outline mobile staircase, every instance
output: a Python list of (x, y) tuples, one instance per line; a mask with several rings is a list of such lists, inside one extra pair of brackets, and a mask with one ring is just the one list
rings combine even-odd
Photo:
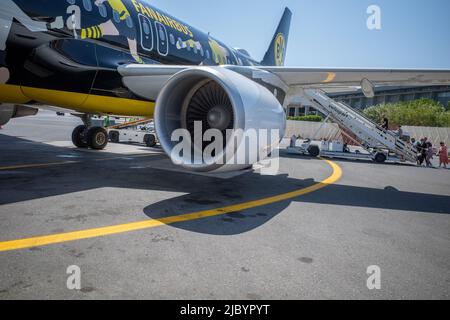
[[(417, 152), (415, 148), (411, 143), (404, 141), (397, 135), (393, 132), (384, 129), (361, 113), (346, 104), (336, 101), (329, 97), (321, 89), (305, 89), (303, 95), (311, 104), (314, 108), (325, 115), (329, 119), (352, 132), (361, 142), (361, 146), (370, 153), (374, 161), (381, 163), (386, 161), (390, 156), (395, 155), (403, 161), (416, 162), (417, 156)], [(317, 153), (317, 149), (314, 153)]]

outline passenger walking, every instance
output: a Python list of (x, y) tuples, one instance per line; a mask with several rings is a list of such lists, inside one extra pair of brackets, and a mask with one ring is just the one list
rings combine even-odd
[(441, 167), (443, 165), (444, 168), (447, 168), (448, 163), (449, 165), (448, 149), (444, 142), (441, 142), (440, 145), (439, 152), (438, 150), (439, 160), (439, 167)]
[(426, 157), (426, 166), (429, 167), (433, 167), (431, 161), (433, 158), (434, 153), (433, 151), (433, 147), (431, 142), (427, 142)]
[(385, 129), (387, 132), (389, 129), (389, 119), (386, 117), (384, 117), (381, 125), (383, 129)]
[(421, 167), (426, 158), (426, 138), (422, 138), (418, 144), (417, 146), (418, 156), (418, 165)]
[(398, 135), (401, 140), (403, 136), (403, 131), (402, 126), (399, 126), (397, 133), (397, 135)]
[(415, 141), (414, 145), (416, 148), (417, 149), (421, 148), (420, 147), (421, 141), (419, 140), (420, 141)]

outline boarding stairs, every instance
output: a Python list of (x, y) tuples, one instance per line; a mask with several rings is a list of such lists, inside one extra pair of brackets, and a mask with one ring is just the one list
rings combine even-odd
[(303, 96), (308, 99), (313, 107), (338, 124), (346, 128), (358, 137), (361, 141), (364, 148), (371, 153), (386, 149), (390, 153), (394, 153), (402, 159), (413, 162), (416, 162), (417, 151), (413, 145), (405, 141), (401, 140), (399, 136), (392, 132), (385, 130), (361, 113), (344, 103), (338, 102), (327, 96), (325, 92), (319, 89), (305, 89)]

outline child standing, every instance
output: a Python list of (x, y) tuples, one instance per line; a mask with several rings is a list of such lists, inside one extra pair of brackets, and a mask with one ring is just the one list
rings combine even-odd
[(440, 162), (439, 166), (440, 168), (443, 163), (444, 168), (447, 168), (448, 163), (449, 165), (448, 149), (444, 142), (441, 142), (438, 154), (439, 156), (439, 162)]

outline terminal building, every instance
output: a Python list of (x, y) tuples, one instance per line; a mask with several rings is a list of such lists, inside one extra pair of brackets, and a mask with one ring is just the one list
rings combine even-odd
[[(394, 103), (402, 101), (410, 101), (423, 98), (431, 99), (439, 102), (446, 107), (449, 105), (450, 99), (450, 86), (430, 86), (426, 87), (377, 87), (375, 90), (375, 98), (366, 98), (361, 90), (327, 94), (332, 98), (336, 100), (347, 104), (356, 109), (364, 109), (371, 106), (388, 103)], [(317, 111), (307, 102), (302, 99), (294, 100), (292, 104), (288, 106), (288, 116), (291, 117), (308, 115), (313, 114), (317, 114)]]

